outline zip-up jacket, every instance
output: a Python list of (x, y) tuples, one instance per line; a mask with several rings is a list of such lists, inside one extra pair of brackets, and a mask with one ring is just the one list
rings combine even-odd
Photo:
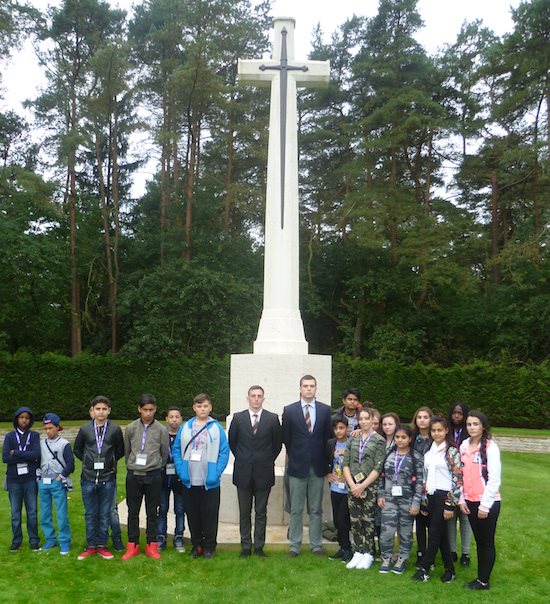
[[(109, 420), (104, 426), (105, 434), (102, 444), (101, 453), (98, 452), (95, 430), (93, 421), (88, 422), (81, 427), (76, 437), (73, 448), (74, 455), (82, 461), (81, 480), (104, 482), (115, 479), (118, 460), (124, 456), (124, 445), (122, 431), (117, 424)], [(104, 463), (104, 469), (94, 469), (94, 465), (98, 460)]]

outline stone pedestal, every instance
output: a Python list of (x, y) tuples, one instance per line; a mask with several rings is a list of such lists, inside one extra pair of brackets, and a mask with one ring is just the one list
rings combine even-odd
[[(331, 401), (331, 357), (323, 355), (293, 354), (245, 354), (231, 356), (230, 414), (227, 418), (227, 430), (233, 414), (246, 408), (246, 395), (250, 386), (258, 384), (264, 388), (266, 397), (263, 408), (278, 414), (281, 419), (284, 406), (299, 400), (299, 381), (304, 374), (311, 374), (317, 379), (317, 399), (330, 405)], [(277, 460), (275, 469), (276, 483), (272, 489), (268, 507), (268, 525), (288, 524), (288, 516), (284, 511), (284, 478), (285, 452), (284, 447)], [(233, 464), (233, 455), (222, 477), (220, 521), (226, 523), (239, 523), (239, 517), (236, 487), (232, 484)], [(323, 507), (323, 515), (326, 520), (331, 519), (331, 511), (329, 491), (327, 485)]]

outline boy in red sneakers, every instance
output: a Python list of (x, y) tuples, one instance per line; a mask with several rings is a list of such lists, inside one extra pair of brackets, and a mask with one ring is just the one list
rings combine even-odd
[(157, 540), (158, 514), (162, 484), (162, 469), (167, 462), (170, 444), (168, 432), (163, 425), (154, 418), (157, 408), (155, 396), (143, 394), (138, 405), (139, 418), (127, 426), (124, 436), (125, 457), (127, 466), (126, 495), (128, 510), (128, 542), (126, 552), (121, 558), (126, 561), (140, 553), (139, 536), (139, 513), (143, 497), (145, 497), (145, 503), (147, 522), (146, 528), (147, 542), (145, 552), (148, 557), (160, 560), (159, 545)]
[(76, 437), (73, 450), (76, 457), (82, 461), (81, 487), (85, 513), (86, 535), (86, 548), (78, 557), (79, 561), (96, 554), (107, 561), (115, 556), (107, 549), (108, 533), (112, 502), (116, 487), (116, 478), (117, 462), (124, 454), (124, 448), (122, 432), (119, 426), (107, 418), (112, 410), (108, 397), (98, 396), (90, 403), (94, 418), (81, 427)]

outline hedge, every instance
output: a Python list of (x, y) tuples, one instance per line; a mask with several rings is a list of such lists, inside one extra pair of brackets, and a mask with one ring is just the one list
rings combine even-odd
[[(54, 354), (36, 355), (20, 353), (14, 355), (0, 354), (0, 421), (10, 420), (16, 407), (25, 404), (31, 406), (38, 417), (49, 410), (54, 410), (64, 418), (83, 419), (87, 417), (89, 400), (100, 393), (111, 398), (114, 418), (123, 419), (134, 417), (138, 396), (144, 392), (152, 392), (158, 398), (160, 410), (175, 404), (182, 406), (185, 415), (190, 415), (192, 397), (199, 392), (207, 392), (213, 397), (215, 417), (222, 418), (229, 412), (229, 358), (181, 357), (168, 360), (146, 359), (132, 359), (121, 356), (96, 356), (83, 354), (74, 359)], [(419, 405), (428, 405), (436, 411), (447, 412), (453, 402), (460, 401), (486, 412), (495, 425), (550, 428), (550, 364), (492, 364), (481, 361), (467, 365), (455, 365), (448, 368), (422, 364), (404, 365), (395, 362), (367, 361), (338, 355), (333, 358), (333, 407), (339, 407), (341, 390), (349, 386), (360, 388), (364, 399), (368, 398), (383, 412), (392, 410), (408, 420)]]

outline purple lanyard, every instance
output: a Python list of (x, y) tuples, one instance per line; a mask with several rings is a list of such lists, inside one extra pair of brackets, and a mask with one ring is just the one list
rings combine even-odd
[(406, 454), (400, 458), (400, 457), (396, 451), (395, 456), (394, 471), (395, 479), (398, 479), (401, 467), (404, 461), (407, 456), (407, 454)]
[(462, 433), (462, 427), (461, 429), (457, 430), (454, 431), (455, 441), (456, 444), (458, 444)]
[(145, 451), (144, 450), (147, 436), (147, 432), (149, 427), (151, 424), (144, 424), (143, 432), (141, 442), (141, 452)]
[(197, 450), (198, 449), (200, 444), (199, 439), (200, 433), (204, 430), (204, 426), (199, 430), (197, 426), (196, 427), (196, 422), (194, 422), (192, 427), (193, 445), (193, 449)]
[(95, 419), (93, 423), (94, 424), (94, 428), (96, 444), (98, 455), (101, 455), (103, 445), (105, 438), (108, 423), (108, 419), (103, 426), (103, 430), (100, 438), (99, 430), (100, 426), (97, 425)]
[(362, 462), (364, 451), (372, 435), (372, 433), (364, 440), (361, 438), (359, 445), (359, 463), (363, 463)]
[(18, 450), (21, 452), (25, 452), (30, 443), (30, 431), (27, 435), (27, 438), (24, 446), (21, 445), (21, 440), (19, 434), (17, 430), (15, 430), (15, 434), (18, 445)]

